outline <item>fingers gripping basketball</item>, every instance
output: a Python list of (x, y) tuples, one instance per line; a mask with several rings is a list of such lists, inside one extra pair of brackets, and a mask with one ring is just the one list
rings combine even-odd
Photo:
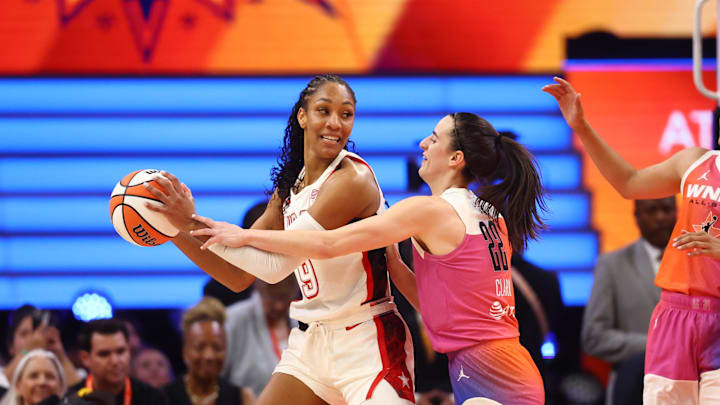
[(113, 225), (118, 234), (129, 242), (141, 246), (156, 246), (164, 243), (177, 234), (178, 230), (161, 214), (146, 208), (145, 204), (149, 203), (156, 206), (164, 204), (145, 188), (144, 184), (149, 183), (161, 190), (166, 191), (155, 179), (162, 177), (159, 170), (149, 169), (134, 171), (123, 177), (115, 186), (111, 194), (110, 205), (110, 214)]

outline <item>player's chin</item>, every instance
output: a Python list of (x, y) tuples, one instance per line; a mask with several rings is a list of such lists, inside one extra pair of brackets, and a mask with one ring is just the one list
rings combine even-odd
[(327, 144), (323, 145), (319, 152), (323, 158), (332, 159), (336, 157), (344, 147), (344, 145), (340, 143), (335, 145), (331, 145)]

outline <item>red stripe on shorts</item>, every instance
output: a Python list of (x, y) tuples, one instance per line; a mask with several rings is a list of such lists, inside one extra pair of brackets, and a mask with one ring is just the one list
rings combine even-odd
[(381, 380), (384, 379), (392, 386), (400, 398), (415, 402), (414, 393), (414, 386), (412, 375), (407, 368), (406, 361), (407, 355), (405, 349), (406, 333), (404, 324), (400, 317), (394, 313), (388, 313), (374, 318), (377, 331), (378, 345), (381, 357), (383, 368), (381, 372), (376, 376), (365, 398), (370, 399), (375, 389)]

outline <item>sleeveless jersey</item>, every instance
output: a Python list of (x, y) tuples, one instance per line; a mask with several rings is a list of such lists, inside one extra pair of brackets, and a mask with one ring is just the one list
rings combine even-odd
[(678, 219), (660, 265), (655, 282), (657, 286), (665, 290), (690, 295), (710, 296), (720, 298), (720, 261), (707, 256), (687, 256), (687, 250), (678, 250), (672, 246), (672, 239), (681, 235), (682, 230), (693, 232), (703, 231), (716, 238), (720, 236), (720, 151), (708, 151), (691, 165), (683, 176), (681, 186), (682, 195), (678, 213)]
[[(331, 320), (362, 312), (361, 305), (366, 304), (371, 307), (378, 303), (391, 301), (385, 253), (385, 249), (377, 249), (369, 252), (358, 252), (328, 259), (308, 259), (294, 271), (298, 283), (303, 297), (291, 304), (290, 317), (309, 324), (314, 321)], [(314, 183), (306, 186), (296, 194), (291, 192), (284, 204), (283, 210), (285, 230), (309, 209), (322, 191), (323, 184), (338, 167), (345, 157), (370, 167), (366, 162), (354, 153), (343, 150)], [(380, 199), (377, 213), (385, 210), (385, 200), (378, 184)], [(305, 171), (304, 167), (297, 179), (303, 178)]]
[(423, 320), (433, 347), (439, 352), (446, 353), (462, 349), (487, 340), (510, 338), (519, 336), (510, 266), (511, 249), (504, 220), (501, 216), (495, 221), (480, 209), (479, 202), (474, 192), (464, 188), (451, 188), (442, 193), (440, 197), (449, 202), (465, 225), (465, 237), (458, 247), (447, 255), (434, 255), (427, 252), (413, 239), (414, 266)]

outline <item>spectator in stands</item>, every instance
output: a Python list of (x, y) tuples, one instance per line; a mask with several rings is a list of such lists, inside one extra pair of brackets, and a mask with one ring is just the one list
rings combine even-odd
[(222, 374), (234, 384), (252, 389), (254, 393), (259, 394), (268, 382), (283, 350), (287, 347), (290, 330), (298, 324), (289, 318), (290, 303), (299, 297), (297, 282), (293, 274), (277, 284), (268, 284), (259, 279), (255, 281), (255, 291), (249, 299), (232, 305), (228, 309), (228, 319), (226, 325), (228, 341), (227, 360)]
[(196, 305), (185, 312), (182, 322), (183, 344), (183, 358), (187, 367), (187, 374), (174, 382), (165, 389), (172, 405), (252, 405), (255, 401), (255, 396), (250, 390), (233, 385), (220, 377), (226, 353), (226, 334), (223, 328), (226, 316), (224, 307), (220, 301), (211, 297), (205, 297)]
[(37, 405), (43, 403), (57, 403), (64, 394), (66, 387), (65, 378), (62, 366), (55, 355), (51, 352), (41, 349), (34, 349), (23, 355), (21, 359), (15, 366), (11, 387), (0, 402), (0, 405)]
[(52, 352), (60, 362), (67, 380), (68, 385), (77, 383), (81, 380), (81, 376), (67, 355), (61, 340), (56, 320), (49, 311), (42, 311), (31, 305), (23, 305), (12, 313), (8, 333), (8, 344), (11, 360), (3, 369), (0, 378), (0, 386), (8, 386), (15, 369), (25, 354), (34, 349), (44, 349)]
[(129, 334), (123, 322), (117, 319), (99, 319), (87, 323), (80, 335), (79, 342), (82, 360), (89, 373), (88, 377), (80, 383), (70, 388), (70, 392), (76, 392), (84, 388), (88, 390), (107, 392), (113, 394), (117, 405), (168, 405), (167, 399), (164, 393), (148, 385), (129, 376), (130, 360)]
[(135, 378), (147, 384), (156, 388), (161, 389), (172, 382), (174, 378), (174, 374), (169, 360), (163, 352), (154, 348), (146, 347), (139, 350), (137, 354), (131, 359), (131, 375)]

